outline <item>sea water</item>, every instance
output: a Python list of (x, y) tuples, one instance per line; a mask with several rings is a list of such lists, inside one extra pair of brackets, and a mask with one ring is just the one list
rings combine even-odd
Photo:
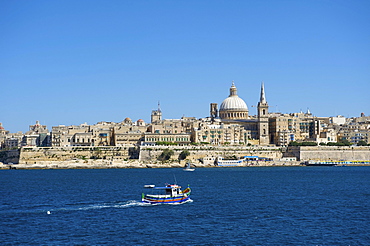
[[(370, 167), (251, 167), (249, 168), (199, 168), (192, 172), (185, 172), (180, 169), (106, 169), (84, 170), (0, 170), (0, 245), (174, 245), (366, 245), (370, 245)], [(162, 185), (176, 182), (186, 188), (189, 184), (192, 189), (191, 202), (179, 205), (148, 205), (140, 202), (142, 192), (148, 191), (142, 187), (147, 184)]]

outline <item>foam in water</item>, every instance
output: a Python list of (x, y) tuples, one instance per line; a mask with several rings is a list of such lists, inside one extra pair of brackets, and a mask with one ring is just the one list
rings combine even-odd
[(142, 203), (144, 202), (134, 200), (130, 200), (130, 201), (114, 203), (105, 203), (89, 204), (83, 203), (85, 204), (70, 204), (65, 207), (56, 208), (52, 209), (32, 209), (20, 211), (17, 212), (34, 213), (45, 213), (49, 215), (50, 214), (63, 211), (70, 211), (89, 210), (93, 210), (111, 208), (126, 208), (135, 207), (148, 206), (152, 206), (152, 204)]

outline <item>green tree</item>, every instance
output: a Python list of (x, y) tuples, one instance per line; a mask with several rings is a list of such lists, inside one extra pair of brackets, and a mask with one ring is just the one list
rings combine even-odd
[(337, 146), (338, 143), (334, 142), (329, 142), (328, 141), (327, 146)]
[(356, 144), (359, 146), (367, 146), (368, 145), (366, 141), (362, 140), (361, 140)]
[(191, 153), (187, 150), (183, 150), (179, 155), (178, 159), (181, 160), (185, 160), (190, 154)]
[(299, 143), (295, 141), (291, 141), (290, 143), (289, 141), (289, 146), (300, 146), (300, 144)]
[(174, 151), (169, 149), (165, 149), (158, 158), (158, 160), (162, 161), (163, 162), (169, 160), (174, 153)]
[(316, 146), (319, 145), (315, 142), (304, 142), (303, 141), (302, 146)]
[(291, 141), (289, 144), (289, 146), (317, 146), (317, 143), (315, 142), (301, 142)]
[(341, 143), (341, 145), (350, 146), (353, 144), (346, 139), (342, 139), (339, 143)]

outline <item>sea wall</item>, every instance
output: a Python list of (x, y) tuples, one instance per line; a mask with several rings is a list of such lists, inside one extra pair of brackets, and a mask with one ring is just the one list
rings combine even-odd
[(20, 151), (19, 149), (16, 149), (12, 150), (4, 150), (0, 151), (0, 162), (5, 164), (12, 163), (19, 163), (20, 155)]
[[(207, 167), (214, 166), (213, 164), (200, 161), (206, 157), (220, 157), (229, 158), (247, 156), (259, 156), (273, 159), (273, 161), (265, 162), (248, 163), (253, 166), (270, 165), (282, 166), (289, 165), (299, 165), (300, 162), (310, 160), (370, 160), (370, 147), (324, 146), (306, 146), (283, 148), (274, 147), (240, 146), (230, 146), (226, 147), (216, 146), (145, 146), (135, 147), (131, 145), (116, 147), (90, 147), (26, 147), (19, 150), (14, 150), (0, 151), (0, 162), (7, 164), (13, 163), (17, 169), (38, 168), (154, 168), (163, 167), (161, 168), (182, 167), (185, 165), (185, 161), (178, 162), (178, 157), (182, 151), (187, 150), (190, 154), (187, 158), (191, 163), (197, 167)], [(169, 161), (163, 162), (159, 161), (158, 158), (164, 150), (170, 148), (174, 152)], [(9, 165), (0, 165), (0, 169), (11, 168)], [(298, 161), (289, 161), (290, 157), (296, 157)]]
[(19, 164), (34, 164), (44, 162), (58, 161), (83, 160), (94, 160), (99, 159), (115, 161), (118, 160), (125, 160), (133, 158), (138, 158), (138, 149), (130, 145), (131, 146), (110, 147), (90, 147), (92, 146), (84, 147), (25, 147), (20, 150)]
[(139, 161), (149, 162), (154, 161), (159, 157), (164, 150), (169, 148), (173, 150), (175, 154), (170, 158), (177, 159), (181, 152), (185, 150), (189, 151), (190, 155), (186, 158), (193, 162), (197, 163), (199, 159), (206, 157), (215, 157), (220, 156), (226, 158), (230, 157), (253, 156), (258, 156), (276, 159), (280, 159), (283, 155), (281, 149), (277, 147), (238, 147), (234, 146), (224, 147), (216, 146), (218, 147), (208, 146), (174, 146), (170, 147), (166, 146), (141, 146), (140, 149)]
[(319, 160), (323, 161), (328, 160), (338, 161), (341, 160), (370, 160), (370, 146), (297, 146), (293, 146), (288, 148), (288, 153), (296, 157), (298, 161)]

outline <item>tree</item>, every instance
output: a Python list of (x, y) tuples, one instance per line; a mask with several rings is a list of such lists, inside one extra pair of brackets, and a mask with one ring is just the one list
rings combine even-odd
[(191, 153), (187, 150), (183, 150), (179, 155), (178, 159), (181, 160), (185, 160), (190, 154)]
[(367, 146), (368, 145), (366, 141), (362, 140), (361, 140), (356, 144), (359, 146)]
[(289, 144), (289, 146), (317, 146), (317, 142), (301, 142), (291, 141)]
[(169, 160), (174, 153), (174, 151), (169, 149), (165, 149), (158, 158), (158, 160), (162, 161), (163, 162)]
[(350, 146), (353, 144), (346, 139), (342, 139), (339, 143), (341, 143), (341, 144), (346, 146)]

